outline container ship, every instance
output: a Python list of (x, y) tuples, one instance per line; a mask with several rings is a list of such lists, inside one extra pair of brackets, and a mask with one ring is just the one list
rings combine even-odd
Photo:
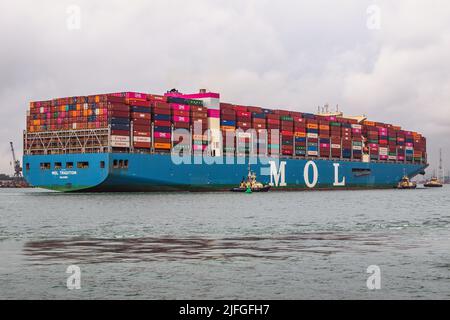
[(133, 92), (125, 92), (61, 98), (31, 102), (27, 114), (27, 125), (23, 137), (24, 145), (23, 170), (25, 179), (33, 186), (65, 192), (219, 191), (236, 187), (251, 167), (261, 181), (272, 186), (272, 190), (296, 190), (394, 188), (405, 175), (410, 178), (423, 173), (427, 166), (426, 139), (419, 133), (405, 130), (396, 125), (370, 121), (362, 116), (350, 117), (338, 112), (320, 112), (316, 114), (220, 102), (220, 94), (204, 90), (191, 94), (184, 94), (174, 89), (161, 95)]

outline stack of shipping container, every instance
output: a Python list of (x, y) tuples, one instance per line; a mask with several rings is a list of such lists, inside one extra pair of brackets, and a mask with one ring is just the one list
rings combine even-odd
[[(60, 131), (80, 131), (94, 129), (110, 129), (107, 144), (115, 151), (132, 152), (169, 152), (181, 148), (200, 154), (208, 147), (208, 117), (220, 117), (220, 129), (222, 133), (224, 154), (229, 155), (267, 154), (271, 156), (348, 159), (361, 160), (364, 153), (374, 161), (401, 162), (426, 162), (426, 139), (417, 133), (403, 130), (399, 126), (370, 121), (359, 122), (354, 119), (288, 111), (221, 103), (220, 110), (206, 109), (202, 101), (188, 99), (168, 94), (164, 96), (130, 92), (63, 98), (46, 101), (31, 102), (27, 117), (27, 130), (29, 134)], [(178, 129), (184, 129), (178, 132), (173, 137), (173, 132)], [(52, 139), (49, 143), (55, 144), (55, 150), (58, 146)]]

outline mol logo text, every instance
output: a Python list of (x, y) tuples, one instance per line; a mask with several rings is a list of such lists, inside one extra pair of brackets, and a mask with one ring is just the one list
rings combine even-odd
[[(281, 161), (278, 168), (275, 161), (269, 161), (270, 167), (270, 181), (269, 185), (277, 187), (283, 187), (287, 186), (286, 179), (287, 162)], [(305, 165), (303, 171), (303, 177), (305, 185), (309, 188), (313, 188), (317, 186), (319, 179), (320, 173), (316, 163), (313, 161), (308, 161)], [(346, 180), (345, 176), (341, 178), (339, 172), (340, 164), (338, 163), (333, 163), (334, 171), (334, 177), (333, 186), (338, 187), (342, 187), (346, 186)]]

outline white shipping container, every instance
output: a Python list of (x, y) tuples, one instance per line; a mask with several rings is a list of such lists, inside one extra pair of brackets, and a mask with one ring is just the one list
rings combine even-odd
[(397, 160), (397, 156), (389, 156), (388, 159), (391, 160)]
[(333, 149), (341, 149), (341, 145), (339, 144), (332, 144), (331, 147)]
[(362, 147), (360, 146), (353, 146), (353, 150), (362, 150)]
[(111, 142), (113, 142), (124, 143), (124, 142), (129, 144), (130, 142), (130, 137), (128, 136), (122, 136), (112, 135), (111, 138)]
[(353, 124), (350, 126), (354, 129), (358, 129), (362, 130), (362, 126), (357, 124)]
[(238, 132), (237, 136), (240, 138), (251, 138), (252, 134), (251, 136), (251, 133)]
[(128, 142), (112, 141), (111, 142), (111, 147), (122, 147), (126, 148), (130, 147), (130, 143)]
[(307, 151), (307, 154), (313, 156), (317, 156), (318, 155), (318, 151)]
[(134, 136), (133, 139), (134, 142), (143, 143), (149, 143), (151, 142), (151, 138), (149, 137), (144, 137)]
[(308, 133), (307, 136), (309, 138), (317, 139), (318, 138), (318, 134), (314, 133)]

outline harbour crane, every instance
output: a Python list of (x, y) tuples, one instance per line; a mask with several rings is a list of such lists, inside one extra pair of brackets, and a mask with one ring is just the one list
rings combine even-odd
[(13, 159), (14, 173), (14, 178), (21, 178), (22, 176), (22, 168), (19, 160), (16, 159), (15, 152), (13, 144), (13, 142), (10, 142), (11, 150)]

